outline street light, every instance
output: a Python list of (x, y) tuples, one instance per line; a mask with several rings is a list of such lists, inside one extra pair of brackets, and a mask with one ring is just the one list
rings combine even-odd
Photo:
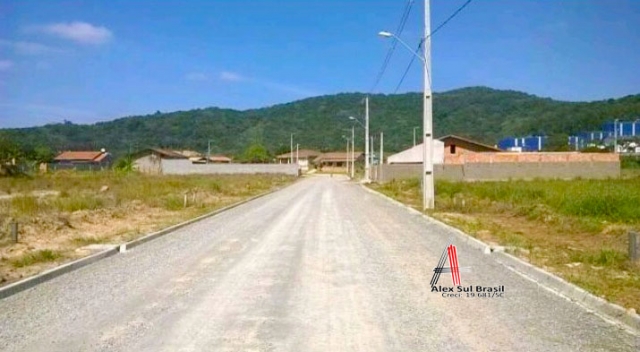
[(365, 128), (365, 174), (363, 182), (367, 183), (370, 182), (370, 172), (369, 149), (369, 99), (367, 96), (365, 99), (365, 125), (356, 118), (352, 116), (349, 116), (349, 119), (357, 122)]
[(380, 36), (386, 38), (394, 38), (400, 43), (423, 63), (423, 161), (422, 183), (423, 199), (423, 209), (433, 209), (435, 205), (434, 176), (433, 172), (432, 119), (432, 97), (431, 82), (429, 75), (431, 68), (431, 40), (430, 17), (430, 5), (429, 0), (425, 0), (425, 4), (424, 9), (425, 13), (424, 18), (424, 51), (423, 56), (418, 55), (414, 50), (397, 36), (391, 32), (383, 31), (379, 32)]

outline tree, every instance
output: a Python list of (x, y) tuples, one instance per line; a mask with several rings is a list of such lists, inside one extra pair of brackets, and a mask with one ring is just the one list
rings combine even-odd
[(114, 167), (115, 170), (120, 172), (127, 173), (134, 171), (134, 161), (133, 156), (129, 155), (127, 156), (119, 159), (115, 162)]
[[(344, 150), (344, 141), (339, 137), (354, 124), (348, 117), (362, 118), (364, 114), (362, 100), (365, 95), (358, 93), (347, 93), (310, 98), (281, 105), (243, 111), (213, 108), (168, 113), (158, 112), (145, 116), (135, 116), (89, 125), (62, 123), (23, 129), (0, 130), (2, 134), (10, 137), (23, 148), (33, 148), (43, 144), (54, 150), (72, 150), (106, 148), (117, 157), (126, 155), (130, 145), (202, 150), (210, 139), (215, 141), (215, 150), (220, 153), (242, 155), (250, 144), (260, 144), (270, 151), (287, 152), (291, 133), (295, 133), (295, 143), (300, 143), (300, 148), (327, 151)], [(434, 94), (434, 128), (436, 137), (452, 134), (463, 136), (491, 145), (506, 137), (521, 137), (532, 134), (541, 134), (549, 136), (573, 134), (584, 131), (599, 131), (603, 123), (618, 118), (622, 120), (635, 120), (640, 114), (640, 94), (619, 99), (573, 103), (552, 100), (514, 91), (492, 89), (484, 87), (472, 87)], [(392, 153), (412, 146), (413, 127), (422, 125), (422, 95), (417, 93), (372, 95), (370, 130), (372, 134), (385, 132), (385, 150)], [(356, 146), (360, 151), (364, 146), (363, 129), (356, 123)], [(566, 140), (561, 136), (551, 143), (555, 149), (566, 148)]]
[(23, 155), (18, 145), (8, 138), (4, 136), (0, 136), (0, 164), (5, 164), (12, 163), (14, 159), (18, 159)]
[(37, 164), (51, 162), (55, 156), (54, 152), (50, 148), (46, 146), (36, 146), (34, 149), (28, 148), (24, 150), (24, 158), (28, 161), (33, 162)]
[(18, 174), (18, 170), (16, 166), (16, 161), (23, 155), (18, 145), (11, 140), (5, 136), (0, 135), (0, 175), (14, 175)]
[(269, 163), (270, 157), (268, 150), (261, 144), (254, 143), (247, 148), (244, 154), (243, 159), (248, 162), (255, 163)]

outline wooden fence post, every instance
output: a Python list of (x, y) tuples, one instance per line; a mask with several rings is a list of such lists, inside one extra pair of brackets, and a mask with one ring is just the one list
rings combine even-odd
[(18, 232), (18, 223), (14, 221), (14, 222), (11, 223), (11, 235), (14, 242), (14, 243), (18, 243), (19, 239)]
[(629, 234), (629, 257), (632, 262), (638, 262), (640, 259), (640, 244), (638, 238), (638, 233), (634, 231), (630, 231)]

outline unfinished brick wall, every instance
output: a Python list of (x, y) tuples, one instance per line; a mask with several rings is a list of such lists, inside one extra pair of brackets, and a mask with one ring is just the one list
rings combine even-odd
[(497, 153), (481, 153), (465, 152), (467, 153), (445, 154), (445, 164), (456, 164), (487, 163), (561, 163), (586, 162), (619, 162), (619, 157), (617, 154), (605, 153), (592, 153), (560, 152), (518, 153), (509, 153), (505, 152)]
[[(618, 155), (614, 154), (588, 153), (572, 153), (469, 153), (462, 155), (451, 155), (445, 156), (445, 163), (440, 165), (434, 165), (435, 178), (453, 181), (494, 181), (514, 179), (572, 179), (576, 178), (593, 179), (620, 178), (620, 163)], [(385, 164), (382, 169), (381, 178), (375, 179), (380, 182), (386, 182), (396, 179), (404, 179), (414, 177), (420, 177), (422, 170), (422, 164)]]

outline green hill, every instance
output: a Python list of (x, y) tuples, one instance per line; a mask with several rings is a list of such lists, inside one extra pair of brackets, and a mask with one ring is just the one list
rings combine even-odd
[[(272, 154), (289, 150), (290, 133), (294, 133), (294, 143), (300, 143), (301, 148), (311, 148), (323, 150), (342, 150), (346, 145), (341, 135), (349, 135), (352, 122), (347, 118), (352, 115), (360, 117), (364, 116), (363, 93), (345, 93), (335, 95), (316, 97), (265, 108), (241, 111), (216, 108), (209, 108), (129, 117), (88, 125), (77, 125), (68, 122), (31, 128), (1, 130), (0, 133), (27, 148), (46, 146), (54, 150), (94, 149), (105, 148), (117, 155), (147, 147), (167, 147), (206, 150), (209, 139), (215, 152), (239, 155), (251, 142), (263, 143)], [(483, 87), (472, 87), (434, 94), (434, 127), (436, 136), (456, 134), (494, 145), (502, 137), (537, 133), (549, 135), (552, 147), (558, 148), (566, 144), (566, 135), (585, 130), (599, 130), (603, 122), (616, 118), (636, 119), (640, 114), (640, 95), (587, 103), (562, 102), (514, 91), (497, 90)], [(370, 99), (371, 134), (385, 132), (385, 150), (390, 152), (404, 149), (412, 144), (412, 128), (422, 125), (422, 100), (420, 92), (395, 95), (373, 95)], [(357, 142), (363, 150), (363, 130), (357, 125)]]

